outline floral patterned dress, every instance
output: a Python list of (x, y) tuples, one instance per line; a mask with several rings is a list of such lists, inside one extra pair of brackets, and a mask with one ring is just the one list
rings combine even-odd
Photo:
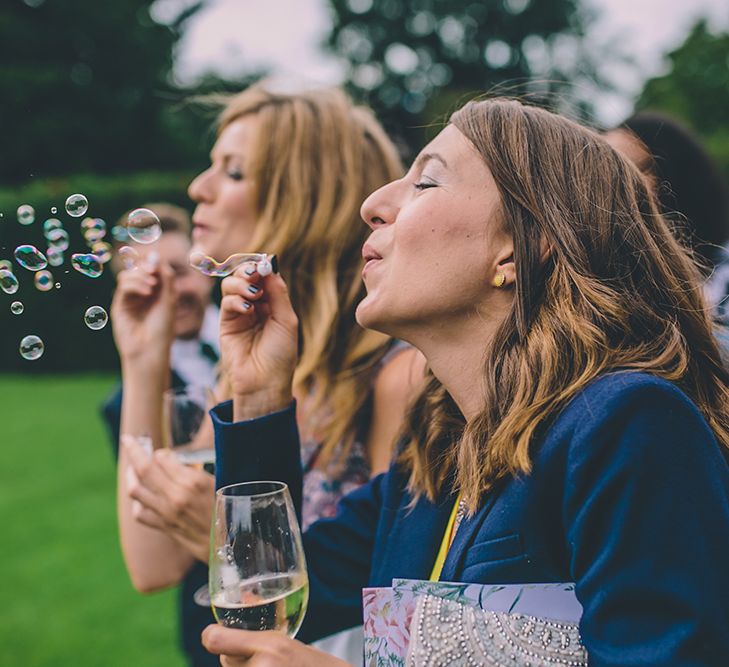
[[(322, 443), (315, 438), (302, 436), (301, 449), (303, 471), (303, 486), (302, 530), (306, 530), (310, 524), (321, 518), (327, 518), (335, 516), (337, 504), (342, 497), (367, 482), (371, 472), (365, 449), (364, 441), (370, 424), (363, 423), (358, 425), (357, 434), (348, 454), (344, 461), (337, 460), (324, 467), (316, 467), (316, 461)], [(411, 346), (399, 341), (394, 343), (378, 364), (372, 379), (373, 384), (380, 370), (398, 354)]]

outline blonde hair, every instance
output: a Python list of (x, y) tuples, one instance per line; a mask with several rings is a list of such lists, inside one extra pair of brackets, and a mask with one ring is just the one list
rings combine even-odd
[[(451, 122), (470, 140), (493, 175), (499, 192), (504, 223), (512, 237), (517, 275), (510, 312), (485, 351), (482, 412), (467, 424), (446, 390), (432, 375), (408, 418), (408, 442), (400, 458), (410, 471), (410, 490), (434, 499), (450, 476), (474, 513), (483, 495), (501, 480), (531, 471), (531, 446), (538, 434), (580, 390), (601, 374), (621, 369), (649, 372), (677, 384), (695, 403), (722, 445), (729, 446), (729, 375), (721, 360), (707, 306), (703, 301), (699, 271), (688, 250), (677, 241), (640, 172), (595, 133), (558, 115), (511, 100), (498, 99), (469, 103), (451, 116)], [(552, 249), (548, 261), (541, 259), (545, 244)]]
[(354, 105), (340, 89), (329, 89), (290, 94), (274, 93), (259, 83), (228, 99), (219, 119), (219, 132), (240, 117), (256, 114), (258, 129), (245, 173), (253, 182), (258, 220), (250, 248), (278, 255), (281, 272), (287, 282), (292, 302), (300, 322), (300, 356), (294, 378), (294, 392), (312, 394), (303, 411), (303, 431), (324, 443), (316, 460), (319, 466), (344, 457), (355, 439), (358, 415), (368, 408), (373, 369), (389, 346), (389, 339), (381, 334), (363, 329), (354, 320), (355, 307), (364, 296), (361, 248), (368, 232), (359, 215), (360, 205), (371, 192), (402, 175), (403, 169), (397, 150), (369, 109)]

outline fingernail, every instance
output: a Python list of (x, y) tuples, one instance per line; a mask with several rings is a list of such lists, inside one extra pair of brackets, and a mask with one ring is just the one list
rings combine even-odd
[(253, 275), (256, 271), (256, 267), (249, 267), (245, 269), (244, 272), (247, 276), (249, 276)]
[(269, 257), (269, 261), (270, 261), (273, 273), (277, 274), (279, 273), (278, 260), (277, 255), (274, 254)]
[(251, 308), (251, 303), (245, 300), (243, 300), (243, 308), (247, 310)]
[(159, 255), (157, 251), (151, 251), (147, 257), (147, 264), (151, 267), (156, 267), (159, 262)]
[(256, 295), (260, 290), (260, 288), (254, 285), (250, 285), (247, 289), (248, 292), (252, 295)]

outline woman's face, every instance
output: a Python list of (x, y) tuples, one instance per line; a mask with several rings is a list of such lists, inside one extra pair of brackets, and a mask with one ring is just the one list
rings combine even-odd
[(250, 246), (257, 222), (252, 181), (248, 172), (249, 161), (258, 127), (258, 118), (254, 115), (247, 115), (232, 121), (220, 134), (211, 152), (211, 166), (194, 179), (187, 190), (190, 198), (197, 203), (193, 218), (193, 238), (194, 248), (220, 261), (235, 253), (257, 251)]
[(505, 299), (506, 287), (496, 288), (491, 284), (498, 273), (504, 273), (508, 287), (514, 280), (513, 244), (502, 223), (499, 193), (491, 173), (469, 140), (454, 125), (448, 125), (420, 154), (404, 177), (377, 190), (363, 204), (360, 214), (373, 231), (363, 249), (366, 264), (362, 273), (368, 294), (357, 308), (357, 320), (361, 325), (412, 341), (411, 333), (416, 329), (447, 333), (467, 321), (463, 318), (486, 317)]

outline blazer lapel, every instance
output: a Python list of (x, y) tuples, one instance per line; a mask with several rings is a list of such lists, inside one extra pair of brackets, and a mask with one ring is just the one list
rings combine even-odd
[(454, 501), (454, 496), (448, 495), (442, 496), (435, 505), (422, 497), (412, 509), (407, 506), (408, 494), (399, 509), (388, 535), (388, 542), (384, 556), (375, 579), (378, 585), (390, 586), (392, 578), (429, 579)]
[(486, 497), (481, 508), (474, 517), (463, 519), (450, 548), (440, 577), (440, 581), (457, 581), (465, 555), (484, 521), (494, 504), (499, 494), (495, 490)]

